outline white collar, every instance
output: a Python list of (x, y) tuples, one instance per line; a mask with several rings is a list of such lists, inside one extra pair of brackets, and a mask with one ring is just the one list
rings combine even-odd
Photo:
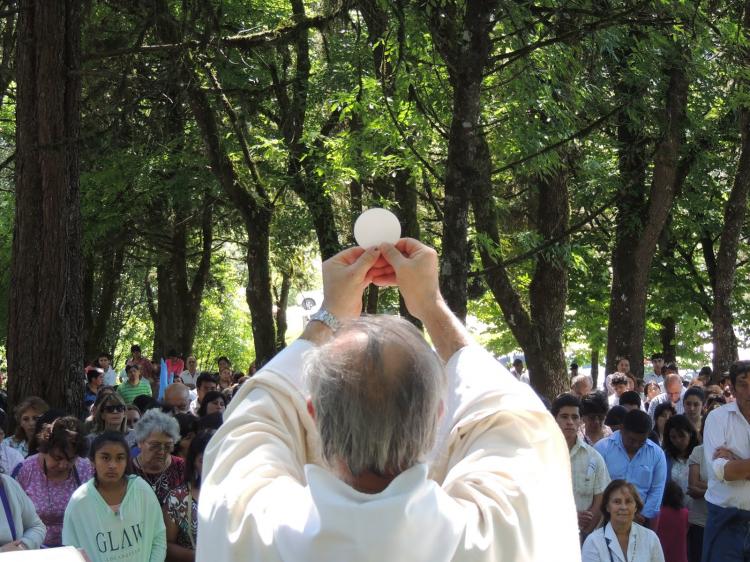
[(605, 527), (604, 531), (605, 543), (612, 553), (619, 557), (622, 561), (629, 560), (633, 560), (635, 555), (637, 525), (634, 521), (631, 526), (631, 530), (628, 539), (628, 545), (627, 549), (630, 556), (626, 558), (621, 548), (619, 541), (613, 528), (610, 522), (608, 522)]

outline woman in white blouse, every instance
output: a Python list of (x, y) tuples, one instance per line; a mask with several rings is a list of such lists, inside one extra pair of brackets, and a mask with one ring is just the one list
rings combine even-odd
[(654, 532), (634, 522), (634, 515), (643, 508), (643, 503), (635, 487), (624, 480), (618, 479), (612, 481), (604, 491), (602, 501), (602, 514), (605, 524), (588, 536), (583, 546), (582, 555), (583, 562), (664, 562), (663, 552), (657, 536)]

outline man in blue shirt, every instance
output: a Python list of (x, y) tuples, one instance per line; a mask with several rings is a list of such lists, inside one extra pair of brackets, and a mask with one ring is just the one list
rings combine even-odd
[(647, 438), (652, 426), (650, 416), (641, 410), (632, 410), (626, 414), (621, 430), (598, 442), (594, 447), (603, 457), (612, 480), (623, 479), (633, 484), (637, 489), (644, 503), (641, 513), (635, 515), (636, 522), (653, 528), (652, 520), (658, 515), (667, 477), (666, 459), (664, 453), (660, 447)]

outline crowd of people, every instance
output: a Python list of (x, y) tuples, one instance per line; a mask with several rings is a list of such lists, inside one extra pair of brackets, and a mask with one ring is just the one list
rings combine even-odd
[[(30, 396), (16, 405), (12, 421), (0, 408), (0, 515), (0, 553), (71, 545), (83, 550), (91, 561), (195, 561), (195, 556), (203, 454), (210, 438), (223, 422), (223, 411), (246, 377), (233, 371), (227, 357), (219, 357), (216, 371), (199, 371), (194, 356), (184, 362), (172, 351), (167, 365), (174, 379), (158, 401), (158, 380), (152, 363), (141, 356), (141, 348), (135, 344), (122, 372), (114, 372), (109, 355), (103, 353), (86, 367), (85, 419), (51, 408), (40, 397)], [(14, 420), (15, 432), (6, 436), (5, 429)]]
[[(606, 377), (603, 390), (597, 392), (590, 377), (572, 372), (570, 391), (557, 397), (549, 407), (569, 447), (572, 481), (584, 562), (702, 562), (748, 560), (749, 552), (737, 536), (736, 525), (750, 520), (745, 514), (744, 495), (750, 495), (750, 486), (743, 478), (716, 471), (715, 463), (739, 465), (745, 478), (750, 475), (742, 460), (750, 457), (750, 425), (742, 412), (750, 412), (744, 387), (750, 368), (750, 362), (736, 362), (727, 375), (715, 377), (709, 367), (705, 367), (694, 377), (683, 379), (674, 363), (665, 364), (661, 353), (651, 356), (651, 369), (642, 381), (631, 374), (628, 359), (618, 359), (617, 371)], [(711, 518), (714, 511), (729, 521), (720, 524), (718, 515)], [(518, 367), (513, 372), (520, 379)]]
[[(85, 420), (51, 408), (39, 397), (29, 397), (14, 407), (14, 433), (0, 436), (0, 553), (68, 545), (81, 549), (92, 562), (184, 560), (344, 561), (355, 560), (463, 561), (706, 562), (749, 560), (750, 490), (750, 362), (736, 362), (726, 376), (717, 377), (707, 368), (685, 382), (675, 365), (654, 354), (651, 371), (640, 381), (623, 357), (597, 392), (591, 379), (572, 370), (570, 390), (546, 405), (532, 390), (520, 360), (509, 373), (489, 353), (477, 346), (438, 294), (437, 253), (414, 240), (403, 239), (395, 246), (345, 250), (323, 263), (324, 307), (312, 316), (302, 335), (254, 376), (234, 372), (227, 357), (217, 359), (217, 372), (201, 372), (194, 357), (181, 358), (172, 350), (165, 363), (174, 380), (160, 395), (156, 367), (135, 344), (122, 372), (115, 371), (106, 353), (86, 367)], [(425, 325), (431, 344), (410, 322), (393, 317), (361, 317), (362, 290), (370, 283), (399, 286), (408, 310)], [(12, 421), (0, 410), (0, 432)]]

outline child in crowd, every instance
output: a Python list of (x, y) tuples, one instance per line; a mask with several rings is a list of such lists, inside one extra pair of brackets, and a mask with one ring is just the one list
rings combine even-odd
[(89, 454), (94, 466), (94, 477), (74, 493), (65, 512), (63, 527), (63, 544), (84, 549), (92, 562), (147, 562), (164, 559), (166, 555), (166, 539), (165, 528), (159, 503), (152, 489), (143, 479), (129, 474), (130, 460), (130, 450), (122, 432), (105, 431), (94, 440)]

